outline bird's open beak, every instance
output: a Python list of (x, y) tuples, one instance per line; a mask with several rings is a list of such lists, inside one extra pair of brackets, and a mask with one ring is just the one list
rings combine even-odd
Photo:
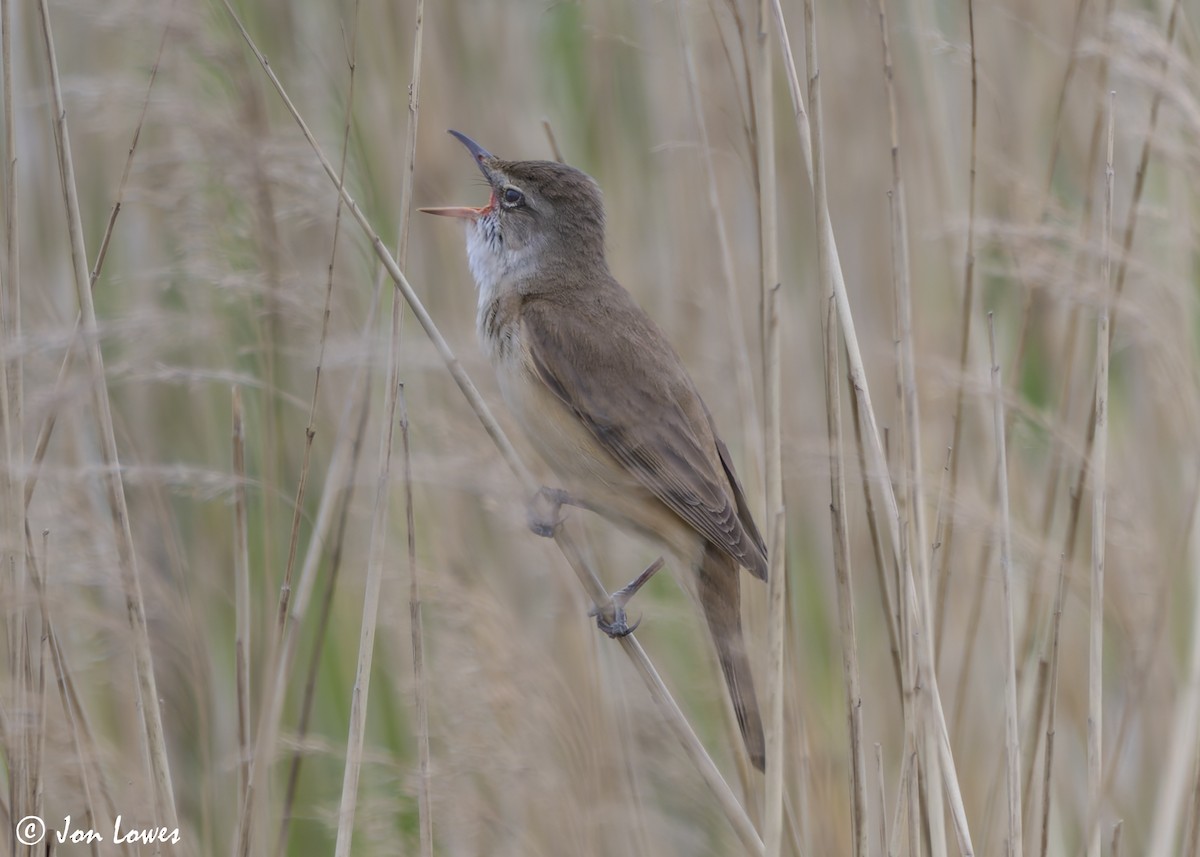
[(448, 133), (460, 141), (468, 150), (472, 155), (484, 176), (490, 181), (492, 177), (484, 162), (493, 159), (494, 156), (474, 141), (460, 132), (453, 130), (449, 130)]
[(422, 207), (417, 210), (421, 212), (435, 215), (460, 218), (471, 220), (476, 220), (490, 209), (491, 203), (488, 204), (490, 205), (478, 208), (457, 206), (453, 207)]
[[(461, 206), (441, 207), (427, 207), (417, 209), (423, 213), (474, 220), (487, 213), (492, 207), (495, 201), (494, 192), (487, 205), (479, 208)], [(454, 130), (447, 132), (463, 143), (471, 154), (483, 175), (491, 182), (492, 176), (484, 161), (492, 160), (494, 156), (466, 135)]]

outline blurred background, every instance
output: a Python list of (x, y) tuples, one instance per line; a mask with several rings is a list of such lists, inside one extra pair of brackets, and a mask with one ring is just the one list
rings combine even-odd
[[(107, 834), (119, 812), (130, 826), (160, 826), (148, 755), (96, 393), (110, 405), (182, 840), (163, 853), (237, 854), (247, 755), (239, 750), (239, 714), (265, 770), (249, 816), (249, 854), (332, 854), (337, 828), (365, 596), (379, 609), (352, 853), (419, 853), (418, 695), (429, 705), (429, 812), (436, 854), (709, 855), (740, 853), (740, 842), (619, 648), (596, 631), (583, 593), (556, 546), (525, 529), (524, 495), (407, 308), (398, 340), (411, 463), (416, 567), (408, 562), (403, 448), (396, 429), (379, 598), (368, 584), (395, 291), (276, 92), (220, 3), (49, 0), (89, 272), (118, 199), (121, 204), (94, 288), (96, 335), (77, 334), (79, 305), (55, 134), (55, 108), (39, 3), (10, 1), (12, 102), (6, 202), (16, 194), (18, 266), (6, 249), (3, 348), (11, 406), (6, 498), (35, 481), (26, 521), (15, 498), (4, 506), (3, 834), (34, 809), (55, 829), (67, 814)], [(967, 1), (891, 0), (887, 12), (907, 219), (922, 471), (912, 473), (899, 409), (890, 126), (878, 3), (817, 2), (830, 210), (866, 370), (897, 490), (919, 475), (935, 604), (938, 679), (976, 854), (1001, 854), (1006, 847), (1003, 617), (986, 313), (993, 312), (1006, 409), (1026, 853), (1082, 854), (1089, 834), (1086, 768), (1092, 484), (1079, 487), (1095, 381), (1097, 309), (1109, 301), (1113, 319), (1108, 445), (1101, 831), (1106, 853), (1118, 820), (1125, 853), (1197, 854), (1196, 658), (1198, 431), (1196, 264), (1200, 113), (1194, 2), (1183, 3), (1168, 39), (1171, 2), (998, 0), (975, 7), (976, 160), (972, 214), (972, 63)], [(425, 6), (412, 205), (484, 205), (487, 192), (463, 148), (444, 132), (455, 127), (506, 159), (552, 158), (556, 147), (604, 189), (611, 269), (673, 340), (732, 450), (759, 522), (764, 523), (763, 350), (758, 203), (764, 118), (752, 108), (760, 9), (736, 0), (561, 2), (445, 0)], [(834, 575), (813, 199), (773, 22), (767, 22), (779, 240), (788, 632), (786, 670), (788, 854), (851, 854), (850, 748)], [(355, 199), (389, 247), (402, 221), (416, 9), (412, 0), (240, 0), (235, 7)], [(910, 853), (900, 814), (905, 723), (885, 597), (896, 570), (876, 558), (845, 386), (847, 504), (868, 781), (868, 854)], [(659, 575), (633, 604), (640, 640), (752, 818), (761, 810), (762, 777), (744, 775), (719, 673), (698, 614), (669, 575)], [(474, 337), (475, 298), (459, 224), (413, 214), (402, 270), (505, 428), (512, 426)], [(611, 589), (656, 557), (657, 549), (575, 511), (570, 514)], [(277, 671), (280, 589), (289, 580), (295, 646), (274, 734), (257, 732)], [(244, 520), (249, 588), (246, 693), (238, 694), (237, 520)], [(1116, 91), (1111, 281), (1102, 276), (1108, 91)], [(745, 620), (758, 675), (766, 668), (766, 586), (744, 577)], [(924, 853), (959, 853), (938, 806), (919, 827)], [(414, 682), (410, 584), (420, 580), (425, 680)], [(786, 0), (782, 6), (804, 89), (804, 8)], [(962, 350), (969, 234), (975, 244), (969, 349)], [(233, 390), (243, 402), (244, 469), (234, 466)], [(105, 367), (98, 389), (83, 347), (97, 336)], [(1066, 583), (1056, 648), (1055, 597), (1060, 566)], [(945, 466), (962, 397), (954, 479)], [(1048, 728), (1056, 735), (1048, 789), (1043, 779)], [(54, 426), (39, 467), (30, 465), (48, 422)], [(128, 853), (108, 840), (90, 853)]]

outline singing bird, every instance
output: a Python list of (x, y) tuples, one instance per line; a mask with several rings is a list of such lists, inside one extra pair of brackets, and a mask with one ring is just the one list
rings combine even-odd
[[(739, 567), (763, 581), (768, 573), (767, 553), (727, 449), (700, 394), (668, 339), (610, 272), (605, 255), (605, 217), (600, 189), (593, 179), (576, 168), (550, 161), (507, 161), (492, 155), (465, 135), (450, 131), (470, 151), (492, 191), (485, 207), (424, 208), (424, 212), (464, 219), (469, 266), (477, 287), (477, 331), (481, 346), (496, 371), (502, 396), (518, 423), (561, 481), (563, 489), (545, 492), (555, 509), (564, 502), (594, 511), (619, 525), (663, 545), (694, 573), (695, 589), (713, 639), (749, 758), (760, 771), (765, 767), (763, 730), (741, 623)], [(620, 610), (615, 623), (599, 622), (612, 637), (631, 631)], [(530, 520), (535, 532), (551, 536), (558, 521)], [(621, 593), (619, 608), (648, 575), (643, 575)]]

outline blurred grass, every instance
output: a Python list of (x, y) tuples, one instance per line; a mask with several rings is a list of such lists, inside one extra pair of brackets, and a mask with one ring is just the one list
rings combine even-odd
[[(230, 385), (246, 397), (253, 607), (252, 711), (260, 710), (316, 361), (337, 197), (226, 17), (206, 4), (51, 2), (90, 254), (101, 240), (162, 28), (171, 27), (122, 211), (95, 295), (166, 725), (185, 854), (230, 854), (237, 816)], [(1097, 3), (1086, 6), (1061, 128), (1061, 150), (1041, 217), (1059, 91), (1072, 43), (1072, 5), (1015, 1), (976, 8), (980, 89), (977, 325), (967, 379), (957, 378), (970, 112), (965, 5), (914, 0), (889, 7), (908, 195), (927, 513), (931, 522), (959, 380), (968, 396), (940, 682), (948, 714), (965, 693), (954, 750), (978, 854), (1003, 848), (1002, 687), (991, 438), (981, 318), (994, 309), (1014, 421), (1008, 444), (1018, 606), (1033, 592), (1028, 677), (1046, 654), (1054, 581), (1070, 498), (1060, 486), (1047, 524), (1041, 499), (1050, 469), (1075, 482), (1091, 398), (1100, 216), (1081, 232), (1086, 195), (1102, 198), (1102, 171), (1088, 161), (1091, 129), (1105, 90), (1117, 90), (1116, 232), (1123, 231), (1163, 40), (1164, 10), (1121, 0), (1106, 23)], [(417, 326), (405, 322), (402, 370), (410, 411), (432, 731), (434, 834), (437, 854), (736, 854), (736, 840), (615, 647), (599, 637), (559, 554), (523, 529), (523, 500)], [(741, 431), (720, 263), (672, 4), (454, 1), (428, 5), (415, 203), (480, 204), (485, 191), (446, 127), (461, 128), (504, 157), (550, 157), (541, 122), (550, 121), (568, 161), (596, 175), (606, 194), (612, 269), (666, 330), (702, 389), (761, 513), (762, 469)], [(1171, 723), (1184, 695), (1194, 593), (1197, 393), (1195, 33), (1186, 17), (1174, 47), (1112, 355), (1104, 757), (1114, 772), (1100, 818), (1105, 837), (1124, 818), (1124, 853), (1142, 853), (1151, 838), (1165, 759), (1196, 746), (1172, 747)], [(49, 609), (96, 741), (91, 765), (125, 818), (153, 825), (126, 624), (86, 374), (77, 365), (60, 400), (51, 394), (76, 313), (36, 6), (15, 3), (14, 80), (20, 232), (21, 338), (2, 342), (5, 360), (23, 359), (25, 453), (51, 410), (60, 416), (28, 517), (38, 563), (46, 569)], [(783, 276), (785, 493), (788, 507), (790, 800), (809, 804), (806, 854), (849, 852), (846, 725), (831, 563), (812, 203), (781, 79), (775, 86)], [(364, 583), (387, 341), (386, 321), (362, 336), (376, 270), (368, 243), (344, 221), (300, 541), (301, 559), (324, 491), (349, 502), (345, 546), (307, 736), (294, 737), (333, 540), (326, 541), (316, 599), (305, 618), (263, 815), (272, 851), (290, 754), (304, 755), (288, 855), (328, 854), (333, 849)], [(821, 3), (821, 37), (831, 210), (876, 403), (900, 467), (887, 198), (890, 168), (875, 6)], [(394, 501), (354, 853), (416, 852), (416, 767), (403, 508)], [(757, 219), (740, 38), (732, 5), (685, 3), (760, 403)], [(347, 184), (382, 236), (396, 232), (414, 4), (361, 4)], [(40, 735), (44, 814), (52, 823), (84, 812), (71, 731), (40, 644), (38, 603), (6, 576), (2, 756), (10, 780), (0, 794), (0, 818), (21, 817), (20, 736)], [(353, 3), (235, 3), (327, 151), (337, 152), (348, 82), (347, 46)], [(640, 637), (726, 776), (734, 775), (721, 685), (692, 605), (665, 576), (639, 595)], [(1050, 854), (1078, 854), (1085, 817), (1087, 517), (1071, 568), (1064, 623)], [(883, 745), (890, 826), (904, 736), (857, 472), (847, 487), (867, 741)], [(489, 402), (499, 395), (474, 342), (474, 296), (459, 231), (441, 220), (416, 219), (406, 272)], [(332, 485), (326, 475), (356, 368), (374, 366), (362, 458), (348, 480)], [(598, 521), (584, 525), (610, 587), (621, 584), (656, 554)], [(14, 679), (21, 635), (48, 676), (46, 723), (31, 721)], [(765, 647), (765, 589), (746, 579), (747, 618), (759, 668)], [(1066, 319), (1079, 306), (1082, 318), (1061, 420)], [(1009, 368), (1028, 291), (1034, 298), (1027, 356), (1017, 376)], [(1023, 747), (1043, 732), (1028, 681), (1021, 701)], [(985, 603), (972, 662), (962, 664), (971, 606), (981, 586)], [(4, 526), (5, 565), (24, 547), (17, 516)], [(785, 4), (793, 45), (803, 45), (800, 4)], [(1040, 810), (1025, 819), (1027, 854), (1040, 834)], [(736, 8), (751, 31), (755, 10)]]

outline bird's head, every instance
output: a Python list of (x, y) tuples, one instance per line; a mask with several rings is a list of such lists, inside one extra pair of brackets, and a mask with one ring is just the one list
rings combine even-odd
[(490, 292), (507, 283), (516, 284), (530, 277), (552, 274), (556, 271), (604, 264), (604, 214), (600, 190), (594, 180), (578, 169), (551, 161), (507, 161), (493, 155), (458, 131), (450, 131), (468, 150), (491, 188), (488, 204), (478, 208), (463, 206), (419, 209), (423, 212), (463, 219), (467, 225), (468, 256), (472, 273), (481, 292)]

